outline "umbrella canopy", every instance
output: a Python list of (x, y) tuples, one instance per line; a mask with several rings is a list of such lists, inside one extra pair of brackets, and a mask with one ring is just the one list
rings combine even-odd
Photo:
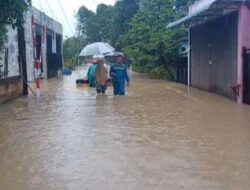
[(113, 52), (116, 50), (113, 47), (106, 43), (101, 42), (97, 42), (95, 43), (90, 44), (85, 47), (84, 47), (79, 56), (82, 57), (97, 55), (101, 55)]
[(106, 57), (110, 57), (119, 56), (123, 56), (124, 58), (124, 53), (120, 52), (110, 52), (112, 53), (107, 53), (103, 55)]

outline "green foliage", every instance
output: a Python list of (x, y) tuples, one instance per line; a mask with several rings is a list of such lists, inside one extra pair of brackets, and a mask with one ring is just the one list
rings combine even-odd
[(77, 15), (78, 25), (78, 29), (81, 35), (81, 38), (87, 43), (102, 41), (107, 42), (114, 46), (118, 44), (120, 36), (126, 33), (130, 28), (129, 22), (134, 15), (138, 10), (139, 8), (138, 4), (136, 0), (118, 0), (114, 6), (109, 6), (102, 4), (98, 5), (97, 9), (95, 13), (89, 10), (83, 6), (79, 9)]
[(182, 7), (186, 7), (190, 5), (196, 1), (194, 0), (176, 0), (175, 5), (177, 8)]
[(81, 44), (79, 39), (74, 37), (72, 37), (67, 39), (66, 39), (63, 44), (64, 59), (69, 59), (74, 58), (78, 55), (77, 54), (80, 50), (79, 51)]
[(27, 9), (31, 4), (31, 0), (1, 0), (0, 7), (1, 5), (0, 16), (0, 41), (2, 44), (5, 35), (6, 33), (6, 25), (12, 25), (13, 29), (14, 28), (23, 24), (24, 21), (23, 12), (27, 10)]
[(77, 65), (77, 63), (76, 59), (72, 59), (74, 58), (70, 59), (69, 59), (65, 61), (65, 68), (69, 68), (70, 70), (74, 70)]
[(82, 47), (86, 45), (88, 45), (80, 38), (73, 37), (66, 39), (63, 44), (64, 60), (66, 64), (64, 65), (69, 68), (74, 68), (76, 66), (77, 62), (77, 58), (80, 52)]
[(113, 25), (113, 34), (112, 43), (118, 50), (122, 49), (121, 43), (121, 39), (122, 35), (126, 34), (131, 28), (130, 24), (129, 24), (134, 15), (138, 12), (139, 8), (139, 5), (138, 0), (118, 0), (114, 6), (114, 10)]
[(99, 4), (101, 5), (98, 5), (95, 16), (98, 24), (98, 30), (97, 30), (99, 34), (99, 38), (101, 38), (97, 41), (102, 41), (110, 43), (112, 43), (113, 35), (114, 37), (113, 30), (113, 25), (114, 11), (112, 6), (108, 6), (104, 4)]
[(101, 41), (108, 42), (112, 45), (119, 51), (124, 51), (129, 56), (133, 63), (133, 69), (140, 72), (147, 72), (151, 77), (165, 79), (174, 79), (174, 65), (179, 58), (178, 49), (179, 49), (181, 40), (187, 36), (187, 32), (184, 28), (172, 29), (167, 29), (166, 25), (171, 22), (186, 14), (187, 7), (193, 0), (117, 0), (114, 6), (109, 6), (102, 4), (98, 6), (96, 13), (90, 11), (85, 7), (80, 8), (77, 15), (78, 21), (78, 28), (81, 33), (81, 39), (87, 44), (92, 42)]
[[(170, 79), (174, 78), (172, 71), (172, 67), (179, 57), (178, 52), (180, 41), (187, 33), (183, 28), (168, 30), (170, 29), (166, 29), (166, 24), (172, 21), (179, 16), (173, 8), (175, 1), (169, 0), (141, 0), (141, 9), (133, 18), (131, 22), (131, 29), (128, 33), (123, 36), (122, 43), (123, 49), (131, 58), (138, 68), (143, 67), (146, 69), (140, 69), (152, 74), (150, 75), (157, 78), (166, 78), (161, 75), (164, 75)], [(156, 76), (158, 72), (159, 77)]]
[(78, 29), (81, 35), (81, 38), (89, 43), (95, 42), (101, 40), (99, 28), (99, 23), (98, 21), (95, 13), (89, 10), (84, 6), (82, 6), (78, 11), (77, 15), (78, 25)]

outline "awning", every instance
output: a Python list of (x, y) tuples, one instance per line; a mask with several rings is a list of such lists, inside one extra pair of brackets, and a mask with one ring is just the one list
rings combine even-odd
[(227, 13), (232, 12), (236, 10), (238, 10), (239, 6), (240, 5), (249, 1), (250, 0), (205, 0), (196, 7), (195, 7), (193, 11), (189, 11), (191, 12), (186, 16), (178, 20), (167, 25), (167, 29), (168, 28), (174, 27), (181, 24), (187, 24), (189, 25), (193, 23), (202, 22), (209, 20), (213, 18), (218, 17)]

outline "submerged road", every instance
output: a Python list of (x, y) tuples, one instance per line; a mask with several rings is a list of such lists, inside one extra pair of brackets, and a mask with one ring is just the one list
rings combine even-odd
[(54, 79), (42, 84), (43, 96), (38, 100), (31, 95), (0, 106), (0, 190), (159, 190), (249, 190), (250, 183), (250, 107), (239, 105), (225, 98), (192, 89), (192, 93), (188, 94), (184, 86), (163, 81), (151, 80), (141, 75), (134, 74), (126, 97), (113, 97), (111, 88), (108, 89), (107, 96), (97, 96), (94, 89), (75, 87), (75, 75), (59, 80)]

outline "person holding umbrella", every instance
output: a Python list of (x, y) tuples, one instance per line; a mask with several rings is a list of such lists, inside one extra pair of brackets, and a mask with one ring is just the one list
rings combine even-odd
[(97, 62), (97, 66), (95, 72), (96, 86), (96, 90), (98, 94), (103, 93), (101, 94), (105, 94), (105, 92), (107, 88), (107, 82), (108, 78), (107, 77), (108, 71), (106, 67), (104, 65), (104, 56), (100, 55), (99, 57), (98, 55)]
[(127, 68), (125, 64), (123, 62), (123, 57), (122, 55), (118, 55), (116, 58), (116, 63), (112, 64), (110, 70), (109, 74), (112, 78), (113, 87), (114, 91), (114, 95), (125, 95), (125, 84), (127, 81), (127, 86), (129, 86), (129, 84), (130, 80), (127, 72)]

